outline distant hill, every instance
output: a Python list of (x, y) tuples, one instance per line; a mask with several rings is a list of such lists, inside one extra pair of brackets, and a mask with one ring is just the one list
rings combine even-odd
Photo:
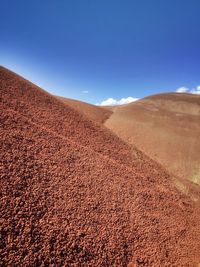
[(58, 99), (59, 99), (69, 106), (70, 106), (80, 112), (87, 116), (89, 118), (98, 123), (103, 123), (111, 116), (112, 112), (111, 110), (102, 107), (96, 106), (91, 104), (76, 100), (66, 98), (62, 97), (58, 97)]
[(170, 93), (151, 96), (127, 105), (115, 107), (115, 111), (106, 122), (105, 125), (112, 130), (125, 141), (136, 146), (147, 155), (161, 164), (169, 171), (174, 174), (192, 181), (195, 183), (200, 184), (200, 105), (200, 96), (190, 94)]

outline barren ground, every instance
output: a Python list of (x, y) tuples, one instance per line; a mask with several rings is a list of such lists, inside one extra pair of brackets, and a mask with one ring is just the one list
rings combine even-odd
[(0, 67), (0, 109), (1, 135), (0, 202), (0, 266), (128, 266), (193, 266), (197, 266), (200, 262), (200, 213), (199, 206), (187, 196), (176, 189), (172, 182), (172, 177), (158, 164), (151, 160), (137, 149), (123, 141), (102, 125), (88, 117), (74, 108), (9, 71)]

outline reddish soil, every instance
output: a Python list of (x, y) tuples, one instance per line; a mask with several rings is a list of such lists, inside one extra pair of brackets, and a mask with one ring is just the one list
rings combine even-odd
[(1, 112), (0, 116), (1, 128), (0, 132), (1, 140), (0, 191), (0, 266), (197, 266), (200, 262), (200, 209), (195, 203), (176, 189), (171, 182), (171, 178), (161, 166), (149, 159), (136, 149), (125, 143), (103, 126), (88, 118), (73, 108), (13, 73), (1, 67), (0, 72), (0, 104)]

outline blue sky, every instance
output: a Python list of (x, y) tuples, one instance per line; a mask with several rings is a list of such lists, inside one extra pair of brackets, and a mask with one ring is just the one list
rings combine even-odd
[(166, 1), (158, 0), (73, 0), (54, 0), (30, 1), (20, 0), (16, 1), (10, 0), (0, 1), (0, 64), (22, 75), (52, 93), (93, 103), (99, 103), (108, 98), (120, 99), (129, 96), (138, 98), (157, 93), (173, 91), (180, 87), (194, 88), (200, 84), (200, 0), (170, 0)]

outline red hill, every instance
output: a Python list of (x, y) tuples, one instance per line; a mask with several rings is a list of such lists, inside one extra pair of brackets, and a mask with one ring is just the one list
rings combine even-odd
[(107, 266), (138, 266), (196, 266), (200, 261), (200, 225), (200, 209), (192, 200), (176, 190), (171, 181), (171, 177), (156, 163), (149, 159), (136, 149), (124, 142), (107, 129), (74, 108), (13, 73), (0, 67), (1, 144), (0, 193), (1, 198), (0, 211), (1, 222), (0, 227), (0, 266)]

